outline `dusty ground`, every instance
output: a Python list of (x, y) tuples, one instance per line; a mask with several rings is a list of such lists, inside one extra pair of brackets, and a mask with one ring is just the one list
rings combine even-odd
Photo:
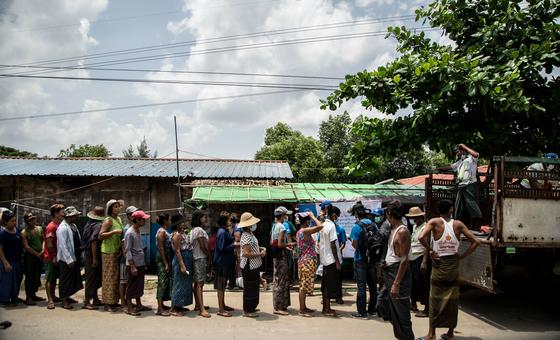
[[(350, 282), (346, 287), (345, 305), (334, 307), (342, 316), (336, 319), (322, 317), (318, 312), (313, 319), (297, 317), (297, 292), (292, 293), (291, 316), (279, 317), (272, 314), (272, 291), (262, 291), (259, 307), (262, 311), (257, 319), (241, 318), (242, 291), (226, 292), (226, 303), (237, 309), (231, 319), (215, 316), (217, 303), (215, 292), (208, 290), (205, 294), (205, 303), (211, 307), (212, 318), (204, 320), (191, 311), (181, 318), (155, 316), (153, 312), (144, 312), (141, 317), (132, 317), (122, 313), (111, 314), (106, 312), (81, 310), (79, 303), (76, 309), (69, 311), (58, 307), (54, 310), (47, 310), (45, 302), (31, 308), (23, 305), (13, 308), (0, 308), (0, 320), (11, 320), (13, 326), (6, 330), (0, 330), (0, 339), (81, 339), (159, 339), (183, 337), (206, 339), (345, 339), (393, 339), (391, 324), (378, 319), (358, 320), (350, 318), (355, 309), (355, 290)], [(457, 333), (459, 339), (560, 339), (560, 312), (545, 300), (524, 298), (513, 299), (504, 295), (488, 295), (475, 290), (468, 290), (463, 293)], [(426, 335), (429, 320), (413, 317), (413, 327), (416, 336)], [(156, 306), (154, 283), (150, 280), (143, 300), (146, 305)], [(321, 308), (319, 295), (308, 298), (308, 305), (312, 308)], [(43, 289), (38, 295), (46, 296)], [(81, 299), (82, 295), (78, 294), (77, 299)]]

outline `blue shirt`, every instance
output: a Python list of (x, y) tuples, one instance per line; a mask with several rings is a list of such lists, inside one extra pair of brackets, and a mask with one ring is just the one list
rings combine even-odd
[(340, 246), (344, 245), (346, 243), (347, 239), (346, 232), (344, 228), (338, 224), (336, 224), (336, 228), (337, 238)]
[(213, 259), (215, 266), (234, 266), (234, 241), (232, 235), (228, 232), (226, 228), (220, 227), (217, 233), (216, 240), (216, 246)]
[[(350, 237), (350, 239), (354, 241), (354, 240), (359, 242), (359, 240), (363, 231), (363, 230), (362, 226), (357, 223), (353, 226)], [(354, 259), (355, 263), (360, 262), (363, 260), (359, 249), (356, 249), (354, 253)], [(373, 222), (369, 219), (365, 218), (365, 219), (360, 220), (361, 223), (365, 225), (369, 225)]]

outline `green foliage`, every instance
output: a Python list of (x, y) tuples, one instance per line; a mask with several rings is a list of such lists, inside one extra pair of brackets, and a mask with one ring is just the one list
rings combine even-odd
[(77, 145), (71, 143), (70, 147), (64, 150), (60, 150), (58, 157), (107, 157), (111, 156), (111, 152), (102, 144), (96, 145), (90, 145), (88, 144), (75, 146)]
[(129, 145), (128, 149), (124, 150), (123, 151), (123, 156), (126, 158), (157, 158), (157, 151), (151, 153), (151, 150), (150, 150), (146, 141), (145, 137), (144, 136), (139, 145), (136, 146), (136, 151), (135, 151), (133, 146)]
[[(397, 115), (394, 119), (364, 118), (352, 128), (359, 140), (353, 145), (351, 153), (351, 170), (358, 173), (375, 168), (379, 157), (394, 157), (425, 145), (434, 150), (451, 154), (452, 145), (462, 142), (480, 152), (483, 157), (505, 154), (522, 155), (536, 155), (549, 150), (554, 151), (560, 144), (560, 79), (553, 75), (560, 65), (560, 0), (535, 1), (476, 1), (442, 0), (416, 11), (418, 21), (428, 21), (432, 27), (440, 27), (454, 45), (443, 45), (426, 38), (424, 31), (416, 34), (404, 27), (390, 27), (388, 36), (395, 38), (400, 56), (393, 61), (371, 72), (365, 71), (346, 76), (345, 82), (321, 104), (321, 108), (337, 109), (343, 102), (359, 97), (363, 97), (362, 104), (367, 109), (374, 108), (389, 115)], [(411, 114), (401, 114), (412, 110)]]
[(290, 165), (293, 173), (296, 179), (301, 182), (319, 182), (323, 178), (321, 169), (323, 165), (323, 150), (319, 142), (313, 138), (304, 136), (287, 125), (283, 123), (278, 123), (277, 125), (266, 130), (265, 140), (265, 144), (261, 149), (256, 152), (255, 159), (260, 160), (286, 160)]
[(26, 151), (22, 151), (11, 147), (5, 146), (0, 145), (0, 156), (22, 157), (37, 157), (37, 154)]

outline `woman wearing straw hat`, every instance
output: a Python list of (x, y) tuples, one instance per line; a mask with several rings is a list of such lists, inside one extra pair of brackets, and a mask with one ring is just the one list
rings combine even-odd
[(259, 295), (260, 275), (259, 270), (262, 265), (262, 258), (266, 256), (266, 249), (259, 246), (258, 241), (253, 233), (257, 228), (257, 223), (261, 220), (248, 212), (244, 212), (241, 216), (238, 227), (244, 229), (241, 237), (240, 244), (241, 251), (240, 256), (240, 267), (242, 271), (243, 283), (243, 316), (248, 317), (258, 317), (256, 308), (259, 303)]
[(123, 234), (123, 224), (121, 218), (118, 216), (125, 202), (112, 199), (107, 202), (105, 214), (107, 216), (101, 227), (99, 238), (102, 242), (101, 250), (102, 254), (102, 298), (106, 311), (114, 312), (119, 310), (118, 302), (119, 298), (119, 257), (121, 254), (121, 242)]
[[(411, 310), (415, 312), (417, 317), (428, 317), (429, 301), (430, 277), (428, 270), (428, 266), (430, 261), (429, 254), (426, 254), (426, 250), (419, 241), (419, 236), (426, 225), (425, 220), (425, 214), (420, 207), (413, 207), (409, 209), (409, 213), (405, 215), (413, 226), (413, 231), (411, 235), (411, 254), (410, 265), (412, 276), (411, 307)], [(418, 311), (417, 303), (420, 303), (424, 305), (424, 311)]]

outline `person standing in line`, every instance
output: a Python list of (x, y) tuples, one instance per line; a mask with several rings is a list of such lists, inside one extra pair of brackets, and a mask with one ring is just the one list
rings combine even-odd
[(198, 209), (193, 212), (191, 222), (192, 227), (191, 238), (193, 245), (193, 269), (195, 305), (195, 311), (198, 311), (200, 316), (206, 318), (210, 317), (203, 300), (203, 288), (207, 276), (208, 258), (211, 256), (208, 248), (208, 235), (203, 228), (206, 224), (206, 216), (204, 211)]
[[(432, 266), (429, 309), (430, 328), (428, 334), (424, 339), (436, 340), (436, 328), (448, 328), (448, 332), (441, 337), (445, 339), (454, 339), (454, 330), (457, 325), (459, 300), (459, 265), (461, 260), (468, 256), (479, 246), (480, 242), (462, 222), (453, 219), (453, 202), (446, 200), (440, 200), (437, 207), (440, 217), (430, 219), (419, 237), (421, 243), (428, 251), (432, 259)], [(459, 247), (462, 234), (471, 242), (470, 246), (463, 254), (459, 255)]]
[(84, 309), (95, 310), (102, 304), (98, 296), (98, 289), (101, 288), (102, 279), (101, 260), (101, 244), (99, 241), (99, 233), (101, 229), (101, 225), (104, 219), (104, 209), (98, 205), (91, 211), (87, 213), (88, 220), (85, 225), (83, 230), (82, 245), (82, 249), (85, 254), (85, 282)]
[(65, 206), (61, 204), (55, 204), (50, 207), (50, 213), (52, 217), (51, 222), (47, 225), (45, 233), (44, 257), (46, 264), (46, 271), (45, 275), (46, 281), (46, 289), (48, 302), (47, 305), (47, 309), (55, 309), (55, 302), (60, 302), (60, 299), (56, 297), (55, 292), (57, 281), (59, 275), (58, 271), (56, 230), (64, 218), (64, 212)]
[(260, 269), (262, 265), (262, 258), (266, 256), (266, 249), (259, 247), (258, 241), (253, 233), (257, 228), (257, 224), (261, 220), (248, 212), (244, 212), (241, 216), (239, 227), (244, 229), (240, 241), (241, 254), (240, 255), (240, 267), (242, 271), (243, 283), (243, 317), (259, 317), (256, 313), (259, 302), (260, 284)]
[[(352, 229), (350, 237), (353, 246), (355, 250), (354, 255), (354, 268), (357, 287), (356, 303), (357, 313), (351, 316), (361, 319), (368, 319), (370, 315), (375, 315), (375, 308), (377, 301), (377, 266), (381, 260), (382, 246), (381, 238), (377, 225), (368, 218), (370, 210), (365, 208), (359, 201), (353, 208), (353, 213), (356, 218), (356, 222)], [(367, 303), (367, 292), (369, 289), (369, 303)], [(378, 242), (374, 242), (377, 238)]]
[(156, 263), (158, 280), (156, 297), (158, 302), (158, 308), (156, 315), (166, 316), (170, 315), (169, 311), (170, 307), (166, 306), (163, 302), (171, 300), (172, 278), (172, 271), (171, 264), (173, 257), (173, 252), (171, 244), (171, 233), (167, 230), (171, 227), (171, 222), (169, 214), (159, 214), (156, 221), (160, 226), (156, 233), (156, 240), (157, 248)]
[[(345, 229), (337, 223), (335, 223), (337, 237), (340, 248), (341, 255), (343, 252), (346, 246), (347, 238), (348, 240)], [(338, 290), (337, 294), (336, 299), (337, 304), (342, 305), (344, 304), (343, 296), (342, 281), (342, 270), (339, 271), (340, 276)]]
[(276, 241), (276, 256), (273, 261), (274, 263), (274, 275), (273, 302), (274, 314), (285, 316), (285, 315), (289, 315), (288, 308), (290, 305), (290, 286), (291, 278), (289, 270), (289, 265), (288, 252), (291, 252), (295, 244), (289, 241), (289, 235), (284, 224), (287, 216), (292, 214), (293, 212), (281, 206), (275, 209), (274, 214), (276, 223), (275, 224), (272, 231), (272, 239)]
[(73, 309), (71, 296), (83, 288), (80, 269), (81, 259), (81, 239), (76, 223), (78, 216), (82, 214), (74, 206), (70, 206), (64, 209), (64, 219), (57, 229), (56, 234), (58, 244), (57, 255), (60, 278), (59, 287), (59, 295), (63, 302), (63, 308), (68, 309)]
[(175, 255), (172, 261), (173, 273), (172, 306), (170, 313), (174, 316), (183, 316), (183, 311), (189, 311), (183, 306), (187, 306), (193, 303), (192, 280), (192, 268), (193, 260), (192, 251), (193, 247), (185, 233), (185, 228), (186, 220), (182, 214), (177, 214), (171, 217), (172, 226), (177, 226), (171, 237), (172, 242), (171, 244)]
[(121, 218), (118, 216), (123, 206), (123, 201), (119, 201), (112, 199), (107, 202), (105, 214), (106, 218), (103, 223), (99, 235), (101, 241), (102, 265), (102, 299), (105, 306), (105, 311), (116, 312), (120, 310), (118, 303), (119, 299), (119, 258), (122, 249), (121, 245), (121, 241), (123, 233), (123, 226)]
[(124, 236), (128, 230), (132, 225), (132, 214), (140, 209), (134, 206), (130, 206), (125, 209), (127, 219), (127, 223), (124, 227), (121, 242), (122, 254), (119, 259), (119, 295), (121, 303), (123, 307), (127, 305), (126, 296), (126, 289), (128, 282), (128, 273), (126, 259), (124, 255)]
[[(428, 272), (429, 260), (429, 255), (424, 247), (420, 242), (419, 237), (420, 234), (426, 225), (423, 211), (418, 207), (411, 207), (409, 213), (405, 215), (408, 219), (413, 228), (411, 236), (411, 254), (410, 265), (412, 277), (411, 306), (411, 310), (416, 313), (416, 317), (424, 317), (428, 316), (429, 304), (429, 276)], [(424, 305), (424, 310), (419, 312), (417, 304), (420, 303)]]
[(216, 238), (216, 243), (213, 260), (214, 260), (215, 274), (214, 288), (216, 289), (218, 298), (219, 307), (218, 316), (231, 317), (231, 313), (234, 309), (226, 305), (225, 300), (225, 291), (228, 280), (231, 276), (231, 272), (234, 268), (235, 261), (234, 256), (234, 251), (235, 243), (231, 233), (227, 230), (231, 227), (231, 220), (228, 212), (222, 212), (218, 220), (218, 230)]
[(320, 241), (319, 245), (320, 255), (320, 260), (323, 267), (323, 272), (321, 286), (323, 305), (322, 314), (329, 317), (338, 317), (337, 313), (331, 308), (330, 300), (337, 298), (340, 281), (340, 272), (342, 268), (342, 256), (336, 233), (336, 227), (335, 222), (340, 215), (340, 208), (330, 205), (325, 208), (325, 220), (323, 223), (323, 228), (320, 233)]
[[(146, 221), (150, 219), (150, 215), (146, 214), (141, 210), (137, 210), (131, 214), (132, 221), (132, 225), (125, 234), (124, 241), (124, 257), (126, 258), (128, 277), (126, 291), (127, 313), (132, 316), (139, 316), (141, 311), (152, 310), (147, 307), (144, 307), (141, 302), (141, 298), (144, 292), (145, 264), (144, 255), (144, 246), (140, 232), (140, 228), (145, 225)], [(132, 299), (136, 299), (136, 310), (133, 306)]]
[(406, 225), (402, 223), (403, 214), (402, 207), (399, 203), (390, 203), (385, 211), (388, 223), (391, 225), (391, 232), (389, 238), (387, 252), (383, 269), (383, 281), (384, 285), (379, 294), (378, 311), (379, 316), (385, 320), (391, 322), (395, 338), (403, 340), (413, 340), (414, 336), (412, 328), (410, 309), (411, 277), (409, 262), (410, 256), (410, 233)]
[(37, 226), (36, 223), (37, 218), (30, 211), (24, 215), (25, 227), (21, 233), (24, 251), (24, 262), (25, 284), (26, 297), (25, 304), (28, 305), (36, 305), (36, 302), (41, 301), (45, 301), (45, 299), (41, 298), (36, 295), (38, 289), (41, 285), (41, 273), (43, 265), (44, 243), (44, 234), (41, 226)]
[(237, 213), (230, 213), (230, 224), (231, 226), (229, 230), (231, 234), (234, 241), (234, 264), (233, 269), (230, 274), (230, 277), (228, 281), (228, 290), (234, 290), (238, 289), (237, 284), (237, 278), (241, 276), (241, 270), (239, 266), (240, 254), (240, 242), (242, 231), (242, 229), (238, 227), (239, 219)]
[[(323, 227), (322, 223), (315, 217), (311, 211), (307, 211), (299, 214), (299, 218), (301, 225), (301, 227), (296, 234), (296, 240), (299, 250), (298, 267), (299, 287), (300, 285), (299, 296), (299, 316), (306, 317), (311, 317), (315, 310), (308, 308), (306, 304), (306, 296), (313, 292), (314, 286), (315, 275), (317, 268), (317, 254), (315, 248), (315, 243), (313, 235), (321, 231)], [(311, 223), (312, 219), (315, 223), (315, 226), (311, 227)]]
[(23, 273), (22, 263), (23, 249), (20, 230), (16, 226), (16, 219), (13, 213), (9, 211), (4, 211), (1, 219), (4, 227), (0, 229), (0, 260), (2, 264), (0, 271), (0, 303), (9, 306), (17, 306), (19, 299), (18, 299)]

